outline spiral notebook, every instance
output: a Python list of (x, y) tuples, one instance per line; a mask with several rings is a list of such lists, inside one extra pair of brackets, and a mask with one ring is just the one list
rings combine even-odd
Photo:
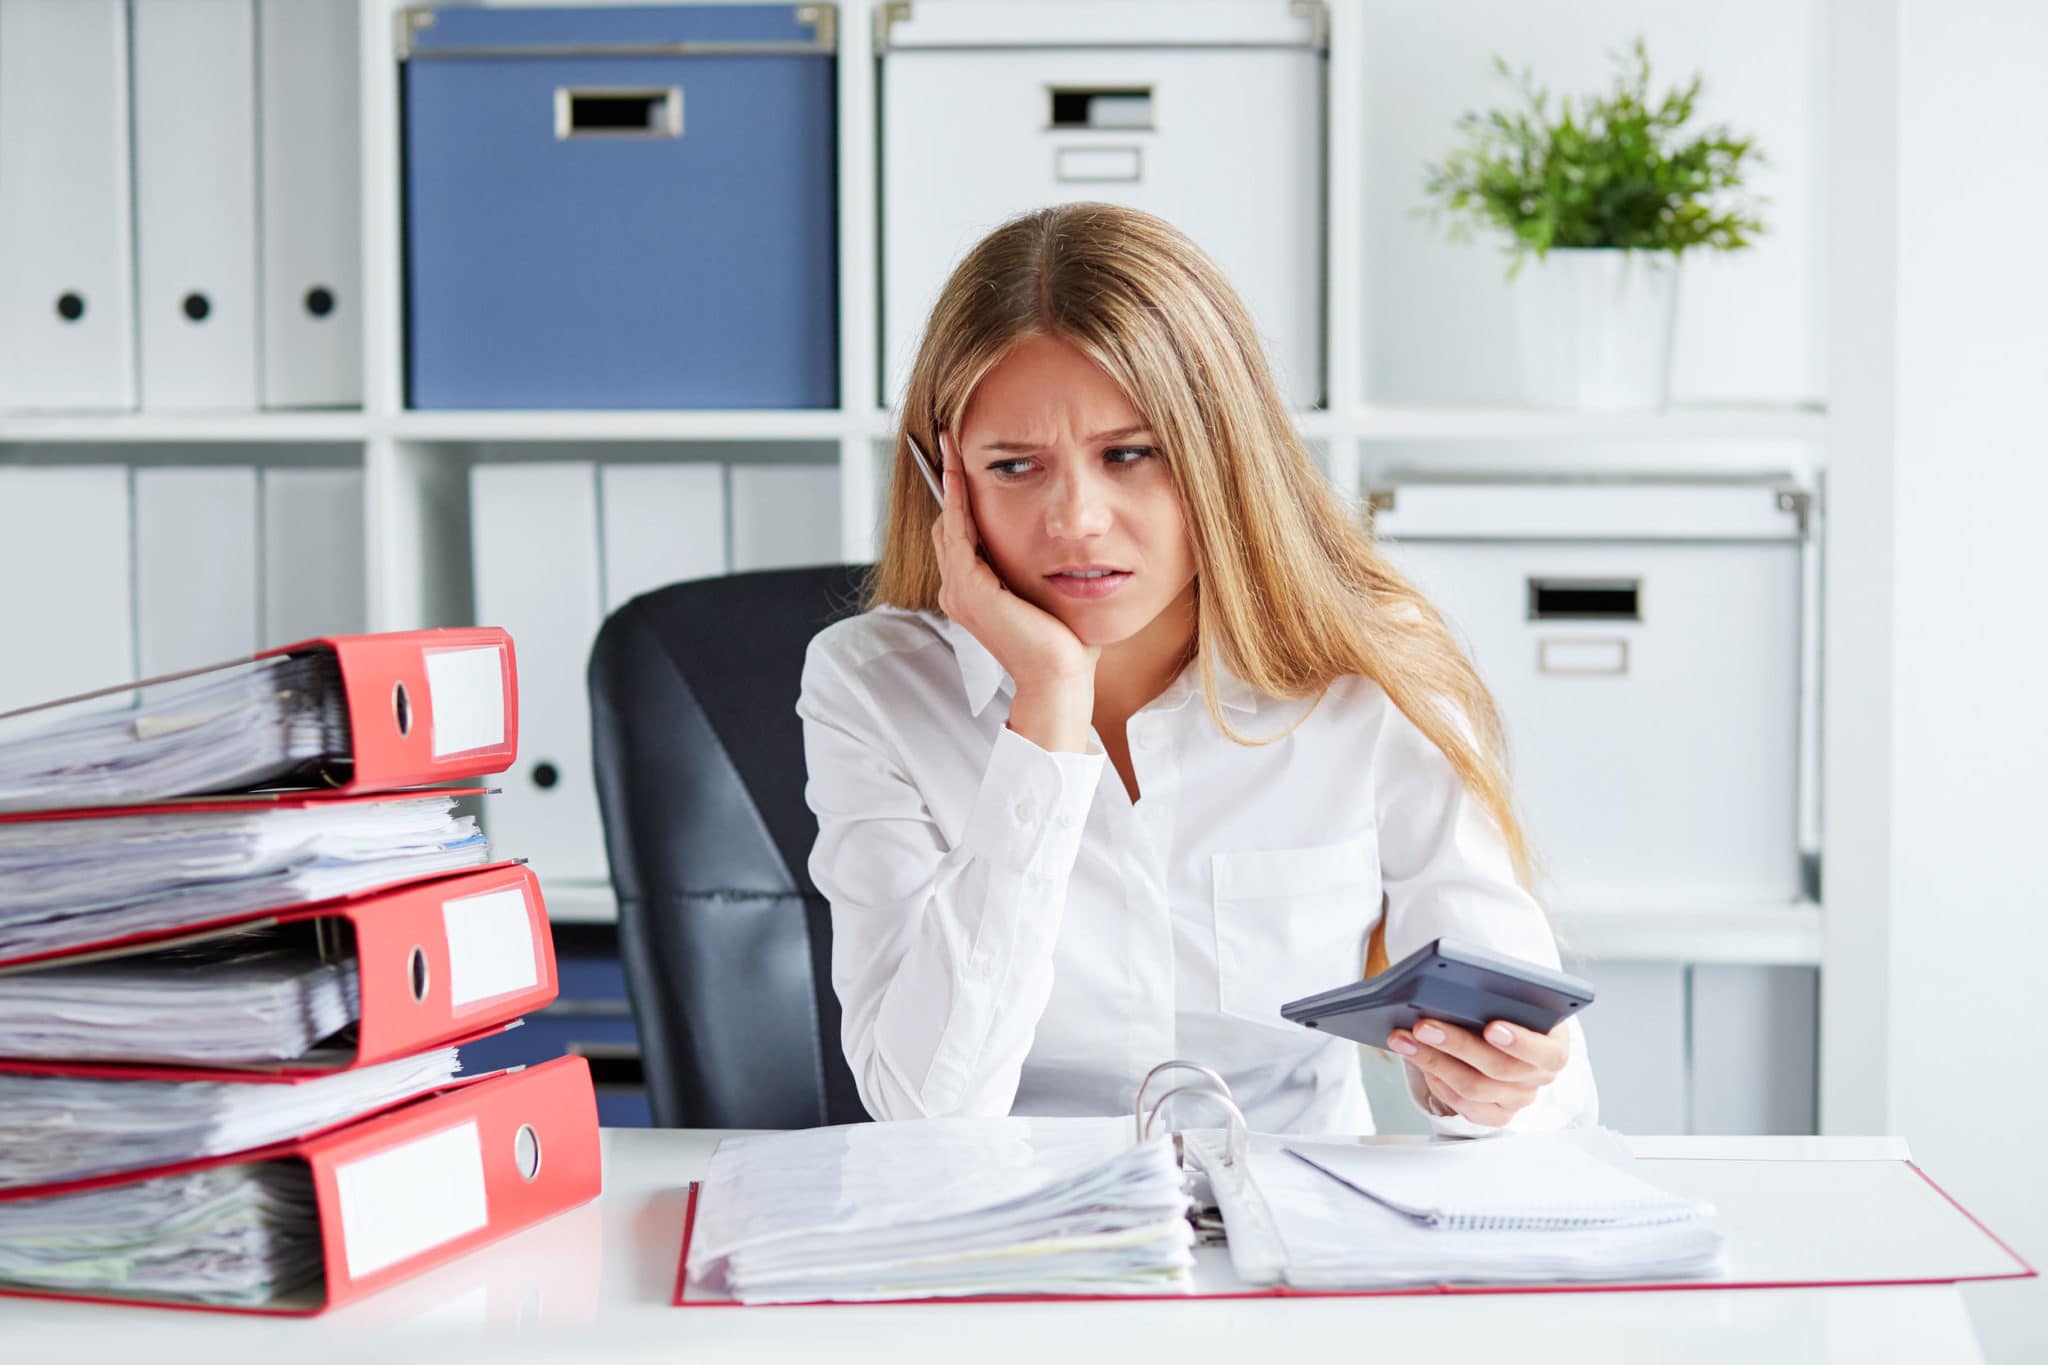
[[(731, 1140), (689, 1191), (673, 1303), (685, 1307), (808, 1302), (1025, 1301), (1701, 1289), (1929, 1283), (2031, 1277), (2035, 1272), (1911, 1163), (1891, 1154), (1858, 1160), (1637, 1159), (1620, 1136), (1604, 1130), (1452, 1140), (1302, 1138), (1249, 1132), (1219, 1076), (1192, 1063), (1170, 1062), (1146, 1078), (1131, 1118), (908, 1120)], [(1228, 1128), (1183, 1130), (1163, 1147), (1158, 1123), (1169, 1101), (1183, 1096), (1226, 1115)], [(1199, 1072), (1204, 1082), (1169, 1089), (1147, 1108), (1155, 1077), (1174, 1068)], [(734, 1251), (769, 1252), (752, 1287), (732, 1275)], [(1177, 1149), (1186, 1199), (1158, 1188), (1159, 1163)], [(1125, 1191), (1100, 1208), (1076, 1191), (1107, 1188)], [(1167, 1230), (1164, 1219), (1186, 1218), (1185, 1235)]]
[(1723, 1241), (1711, 1204), (1665, 1190), (1642, 1176), (1619, 1137), (1604, 1129), (1451, 1143), (1369, 1145), (1250, 1135), (1233, 1162), (1228, 1135), (1187, 1134), (1186, 1151), (1208, 1176), (1228, 1237), (1233, 1267), (1245, 1283), (1308, 1289), (1361, 1289), (1462, 1282), (1496, 1284), (1693, 1278), (1718, 1272)]

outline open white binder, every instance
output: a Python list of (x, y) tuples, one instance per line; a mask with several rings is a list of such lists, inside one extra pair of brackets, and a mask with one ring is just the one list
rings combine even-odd
[[(1194, 1063), (1175, 1060), (1155, 1069), (1142, 1085), (1132, 1123), (1140, 1146), (1174, 1097), (1197, 1096), (1231, 1116), (1227, 1129), (1185, 1129), (1175, 1137), (1197, 1193), (1196, 1230), (1227, 1234), (1227, 1248), (1204, 1236), (1186, 1281), (1143, 1296), (1159, 1299), (1766, 1288), (1937, 1283), (2031, 1277), (2035, 1271), (1907, 1159), (1821, 1161), (1699, 1159), (1636, 1161), (1652, 1188), (1675, 1198), (1672, 1205), (1711, 1204), (1725, 1236), (1718, 1261), (1682, 1276), (1658, 1268), (1624, 1277), (1573, 1278), (1541, 1264), (1517, 1273), (1495, 1265), (1472, 1279), (1403, 1275), (1372, 1282), (1344, 1279), (1339, 1266), (1301, 1242), (1300, 1190), (1327, 1186), (1320, 1207), (1339, 1223), (1371, 1214), (1373, 1203), (1286, 1154), (1287, 1147), (1305, 1150), (1331, 1164), (1331, 1153), (1505, 1148), (1531, 1139), (1428, 1140), (1363, 1138), (1348, 1142), (1252, 1134), (1216, 1074)], [(737, 1300), (692, 1277), (690, 1252), (703, 1205), (721, 1194), (709, 1180), (690, 1187), (673, 1303), (678, 1306), (739, 1306)], [(968, 1302), (1133, 1298), (1131, 1293), (1019, 1293), (979, 1295)], [(1208, 1083), (1170, 1088), (1146, 1109), (1145, 1097), (1159, 1073), (1176, 1069), (1199, 1071)], [(1222, 1213), (1220, 1222), (1199, 1213), (1205, 1183)], [(911, 1292), (882, 1302), (937, 1301)], [(1101, 1124), (1101, 1119), (1031, 1121), (1052, 1124)], [(1604, 1137), (1592, 1134), (1583, 1140), (1595, 1156)], [(1296, 1186), (1291, 1168), (1310, 1184)]]

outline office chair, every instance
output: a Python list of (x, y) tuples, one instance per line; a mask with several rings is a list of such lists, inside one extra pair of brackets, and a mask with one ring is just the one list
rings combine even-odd
[(657, 1125), (723, 1128), (790, 1128), (866, 1119), (841, 1049), (839, 1006), (830, 981), (830, 909), (806, 871), (817, 828), (803, 795), (806, 772), (800, 720), (794, 712), (807, 643), (822, 627), (857, 610), (863, 565), (745, 573), (677, 584), (637, 597), (612, 614), (599, 632), (588, 667), (597, 787), (619, 916), (620, 951), (638, 1031), (652, 1114)]

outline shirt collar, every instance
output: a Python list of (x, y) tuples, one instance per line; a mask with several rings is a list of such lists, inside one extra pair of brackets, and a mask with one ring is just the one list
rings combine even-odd
[[(981, 642), (971, 632), (938, 612), (925, 614), (953, 648), (971, 714), (978, 717), (999, 691), (1014, 697), (1015, 681)], [(1232, 672), (1219, 655), (1214, 661), (1219, 701), (1226, 710), (1249, 714), (1256, 713), (1259, 691)], [(1150, 711), (1176, 710), (1200, 694), (1200, 658), (1191, 662), (1160, 696), (1143, 709)]]

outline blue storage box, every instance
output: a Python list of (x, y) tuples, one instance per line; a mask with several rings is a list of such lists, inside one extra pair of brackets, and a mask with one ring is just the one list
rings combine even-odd
[(462, 7), (409, 11), (402, 27), (408, 403), (415, 408), (813, 408), (837, 406), (836, 41), (833, 6), (712, 6), (553, 9)]

